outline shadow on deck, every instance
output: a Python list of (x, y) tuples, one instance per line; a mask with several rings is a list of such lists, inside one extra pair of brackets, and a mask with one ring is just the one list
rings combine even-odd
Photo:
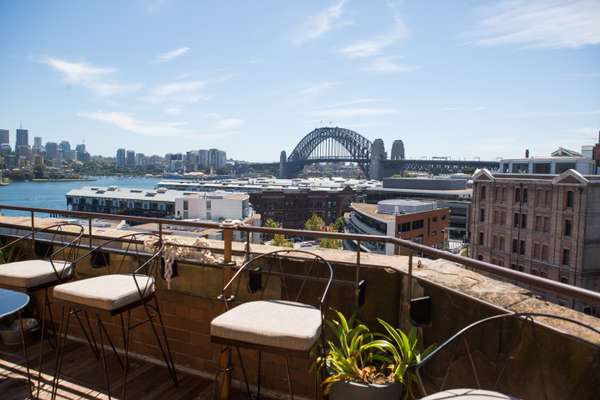
[[(213, 381), (203, 377), (178, 372), (179, 385), (175, 387), (165, 367), (136, 359), (130, 358), (127, 399), (159, 399), (182, 400), (187, 399), (204, 400), (213, 399)], [(67, 341), (57, 399), (61, 400), (90, 399), (108, 399), (105, 381), (101, 362), (95, 359), (92, 353), (86, 345), (71, 341)], [(0, 345), (0, 397), (5, 400), (30, 399), (31, 395), (28, 390), (26, 368), (20, 346), (11, 347)], [(54, 369), (54, 352), (46, 345), (41, 368), (41, 384), (38, 399), (51, 399), (51, 388)], [(111, 381), (111, 394), (113, 399), (121, 399), (123, 385), (122, 378), (122, 371), (113, 354), (107, 351)], [(34, 388), (38, 381), (39, 361), (39, 344), (29, 344), (28, 351), (30, 361), (31, 375)], [(236, 400), (246, 398), (245, 394), (235, 390), (232, 397)]]

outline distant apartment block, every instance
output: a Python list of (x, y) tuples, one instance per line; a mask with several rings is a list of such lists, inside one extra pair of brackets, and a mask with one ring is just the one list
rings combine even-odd
[(126, 150), (122, 148), (121, 148), (117, 150), (116, 155), (116, 168), (119, 169), (124, 169), (126, 166)]
[[(436, 202), (399, 199), (383, 200), (376, 204), (352, 203), (350, 207), (351, 211), (347, 219), (346, 231), (354, 233), (391, 236), (409, 240), (432, 247), (443, 248), (445, 243), (445, 237), (448, 226), (449, 209), (445, 208), (438, 208)], [(361, 242), (367, 251), (390, 255), (399, 254), (408, 254), (406, 250), (392, 244), (387, 244), (376, 242)]]
[(11, 143), (10, 142), (9, 130), (7, 129), (0, 129), (0, 145), (7, 144)]
[[(486, 170), (480, 170), (473, 177), (473, 190), (471, 252), (472, 257), (501, 266), (596, 291), (600, 291), (600, 176), (586, 176), (572, 169), (557, 175), (515, 174), (493, 174)], [(564, 305), (580, 308), (589, 313), (600, 313), (582, 304), (576, 304), (569, 299), (548, 294), (548, 298)]]

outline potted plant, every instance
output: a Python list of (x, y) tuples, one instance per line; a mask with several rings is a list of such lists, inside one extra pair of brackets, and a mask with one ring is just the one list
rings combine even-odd
[(316, 360), (317, 366), (326, 377), (323, 381), (324, 392), (333, 400), (351, 400), (355, 399), (368, 400), (372, 399), (383, 400), (387, 399), (414, 398), (412, 388), (417, 382), (417, 377), (411, 372), (410, 367), (419, 362), (422, 356), (431, 351), (431, 347), (421, 352), (417, 350), (418, 338), (413, 328), (408, 335), (401, 330), (393, 327), (383, 320), (377, 319), (385, 333), (372, 332), (365, 324), (356, 322), (355, 318), (346, 319), (342, 313), (335, 311), (338, 319), (325, 322), (333, 332), (333, 340), (328, 340), (324, 354)]

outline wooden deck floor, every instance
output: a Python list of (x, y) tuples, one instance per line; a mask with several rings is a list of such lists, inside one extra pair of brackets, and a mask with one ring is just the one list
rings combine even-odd
[[(210, 380), (194, 375), (178, 373), (179, 385), (175, 388), (166, 368), (134, 359), (130, 359), (127, 399), (209, 400), (213, 396), (213, 384)], [(61, 400), (92, 399), (108, 399), (102, 364), (94, 358), (88, 347), (82, 344), (69, 341), (65, 349), (65, 355), (57, 398)], [(20, 346), (10, 347), (0, 345), (0, 399), (5, 400), (31, 399), (27, 384), (27, 377), (24, 359)], [(50, 399), (52, 377), (54, 369), (54, 353), (47, 345), (43, 361), (39, 399)], [(109, 369), (111, 373), (111, 393), (113, 399), (120, 399), (122, 387), (121, 368), (112, 353), (109, 359)], [(30, 345), (29, 351), (31, 374), (34, 386), (37, 382), (39, 363), (39, 345)], [(246, 398), (240, 392), (234, 392), (234, 399)]]

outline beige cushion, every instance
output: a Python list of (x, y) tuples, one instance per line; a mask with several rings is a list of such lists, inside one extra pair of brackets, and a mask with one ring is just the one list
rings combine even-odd
[[(53, 288), (53, 295), (55, 299), (62, 300), (81, 305), (111, 311), (126, 306), (141, 299), (138, 289), (134, 280), (133, 275), (111, 274), (71, 282), (58, 285)], [(143, 275), (136, 275), (137, 282), (141, 291), (147, 287), (144, 297), (151, 295), (155, 290), (154, 278)]]
[(254, 344), (293, 350), (308, 351), (318, 339), (321, 331), (321, 312), (314, 307), (300, 303), (274, 300), (244, 303), (215, 318), (211, 323), (211, 335), (220, 338)]
[(420, 400), (512, 400), (510, 399), (517, 400), (516, 398), (510, 397), (501, 393), (478, 389), (451, 389), (436, 393), (423, 398)]
[[(14, 262), (0, 265), (0, 285), (4, 285), (22, 288), (29, 288), (57, 281), (59, 280), (53, 268), (65, 278), (71, 277), (72, 271), (71, 264), (64, 261), (53, 261), (54, 268), (49, 260), (28, 260), (24, 261)], [(66, 269), (64, 273), (62, 271)]]

